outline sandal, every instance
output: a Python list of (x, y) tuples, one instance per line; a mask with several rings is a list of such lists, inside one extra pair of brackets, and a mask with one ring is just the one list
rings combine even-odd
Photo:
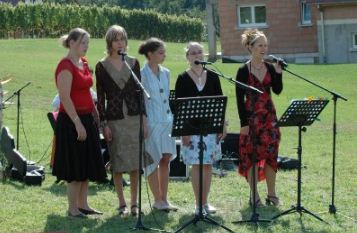
[(128, 213), (127, 206), (125, 205), (123, 205), (118, 208), (118, 212), (119, 216), (124, 216), (128, 215)]
[[(256, 200), (255, 204), (256, 208), (261, 208), (265, 206), (261, 201), (260, 197), (258, 200)], [(252, 208), (253, 207), (253, 203), (251, 199), (249, 200), (249, 204)]]
[(138, 208), (139, 207), (135, 204), (131, 206), (131, 215), (133, 216), (137, 216), (139, 212)]
[(279, 198), (275, 196), (273, 196), (267, 195), (266, 202), (267, 206), (268, 205), (278, 206), (280, 203)]

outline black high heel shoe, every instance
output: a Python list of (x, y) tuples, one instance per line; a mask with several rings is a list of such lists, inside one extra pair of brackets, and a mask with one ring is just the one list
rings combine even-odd
[(90, 210), (79, 208), (78, 208), (80, 212), (81, 212), (86, 215), (103, 215), (103, 212), (102, 212), (95, 210)]

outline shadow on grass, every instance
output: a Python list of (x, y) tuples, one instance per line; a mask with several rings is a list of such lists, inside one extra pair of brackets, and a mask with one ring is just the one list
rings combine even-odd
[[(84, 219), (51, 214), (47, 216), (46, 226), (45, 224), (44, 232), (64, 231), (64, 232), (77, 233), (83, 232), (94, 233), (101, 233), (124, 232), (130, 232), (133, 228), (137, 226), (137, 217), (129, 216), (125, 217), (121, 217), (116, 214), (108, 218), (104, 216), (89, 216), (88, 218)], [(152, 228), (156, 228), (160, 229), (156, 223), (150, 217), (150, 215), (142, 215), (142, 223), (145, 227)], [(165, 225), (169, 223), (167, 213), (156, 213), (156, 217), (159, 221), (160, 226), (164, 227)], [(142, 232), (139, 228), (137, 231)]]
[(23, 190), (27, 188), (25, 187), (31, 187), (29, 186), (28, 186), (24, 183), (20, 181), (13, 179), (7, 177), (7, 178), (0, 182), (4, 185), (11, 185), (15, 188), (19, 190)]
[(171, 224), (170, 223), (170, 214), (171, 216), (171, 220), (173, 219), (172, 215), (176, 213), (174, 212), (168, 212), (151, 209), (152, 210), (148, 213), (150, 214), (145, 215), (144, 221), (144, 225), (147, 227), (163, 230), (170, 232), (173, 230), (171, 229), (167, 229), (167, 225)]
[[(352, 228), (357, 225), (357, 221), (356, 217), (354, 220), (353, 218), (346, 215), (347, 214), (341, 213), (340, 211), (335, 213), (333, 217), (338, 225), (339, 226), (345, 230)], [(347, 226), (346, 221), (342, 221), (342, 219), (348, 219), (348, 224)], [(356, 215), (357, 217), (357, 213), (356, 211)]]
[(84, 229), (90, 229), (95, 227), (98, 223), (98, 219), (91, 218), (85, 219), (64, 216), (52, 214), (47, 216), (47, 219), (46, 224), (44, 228), (44, 232), (63, 231), (74, 233), (78, 233), (83, 232)]
[[(43, 190), (49, 191), (52, 194), (59, 196), (63, 196), (67, 195), (67, 183), (62, 181), (61, 182), (52, 184), (48, 187), (43, 188)], [(91, 196), (97, 195), (98, 190), (99, 191), (108, 190), (114, 190), (114, 186), (110, 185), (109, 183), (101, 184), (90, 182), (89, 184), (88, 195)]]
[[(276, 219), (272, 222), (274, 225), (279, 224), (285, 229), (291, 229), (295, 223), (296, 221), (300, 227), (299, 226), (298, 232), (306, 233), (310, 232), (321, 233), (325, 233), (332, 232), (334, 231), (328, 230), (316, 230), (316, 228), (312, 226), (306, 226), (303, 221), (303, 216), (305, 216), (308, 218), (313, 218), (313, 217), (307, 214), (305, 215), (301, 215), (297, 212), (293, 212), (293, 213), (287, 215), (284, 215)], [(325, 225), (325, 223), (318, 221), (320, 220), (315, 219), (312, 220), (314, 221), (316, 220), (316, 223)], [(290, 217), (290, 220), (285, 220), (282, 218), (288, 218), (289, 215), (292, 217), (294, 217), (294, 220), (293, 221)], [(327, 223), (326, 226), (328, 226)]]
[[(247, 225), (247, 229), (248, 229), (253, 232), (257, 232), (259, 228), (263, 228), (265, 233), (266, 232), (273, 232), (275, 231), (270, 228), (273, 221), (270, 221), (272, 217), (276, 216), (279, 212), (278, 208), (273, 206), (269, 206), (261, 208), (256, 208), (256, 212), (258, 215), (258, 220), (267, 220), (271, 222), (255, 222), (253, 218), (253, 209), (249, 206), (247, 206), (239, 212), (241, 212), (241, 219), (238, 219), (234, 221), (240, 223), (236, 223), (234, 224), (238, 226), (241, 225)], [(241, 222), (238, 221), (243, 221)]]
[[(185, 214), (180, 217), (178, 225), (177, 225), (176, 229), (173, 229), (173, 231), (176, 231), (182, 227), (184, 226), (186, 227), (179, 232), (196, 233), (206, 232), (209, 230), (215, 229), (215, 232), (228, 232), (221, 226), (213, 224), (207, 220), (200, 220), (196, 222), (196, 224), (192, 223), (186, 226), (185, 225), (189, 222), (194, 219), (195, 215), (193, 214)], [(225, 222), (221, 216), (217, 215), (213, 214), (215, 215), (208, 215), (209, 218), (222, 225), (234, 231), (236, 230), (232, 229), (232, 225)]]
[[(301, 217), (299, 219), (300, 229), (301, 227), (301, 232), (307, 232), (305, 233), (310, 232), (323, 233), (327, 233), (331, 231), (325, 230), (320, 230), (316, 231), (316, 230), (310, 227), (310, 228), (305, 227), (305, 223), (304, 225), (303, 221)], [(323, 222), (322, 224), (324, 224)]]
[[(143, 232), (141, 227), (151, 228), (156, 229), (164, 230), (165, 225), (168, 224), (168, 213), (159, 212), (161, 213), (156, 212), (154, 216), (156, 220), (155, 221), (151, 214), (145, 215), (141, 215), (141, 222), (138, 222), (138, 217), (129, 216), (125, 217), (120, 217), (119, 215), (115, 215), (107, 219), (103, 222), (95, 227), (90, 229), (87, 233), (104, 233), (109, 232), (107, 233), (116, 232)], [(139, 226), (137, 230), (132, 230), (138, 226)]]

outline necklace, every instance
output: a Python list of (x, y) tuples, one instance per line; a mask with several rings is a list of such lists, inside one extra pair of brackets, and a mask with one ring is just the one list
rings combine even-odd
[[(260, 66), (258, 67), (255, 66), (252, 62), (251, 60), (250, 65), (251, 65), (250, 69), (252, 73), (260, 82), (262, 82), (264, 78), (266, 71), (264, 63), (260, 63)], [(254, 71), (251, 69), (254, 68)]]
[(195, 75), (198, 80), (198, 85), (201, 86), (202, 86), (202, 76), (204, 71), (203, 68), (200, 74), (199, 74), (193, 69), (191, 68), (192, 73)]

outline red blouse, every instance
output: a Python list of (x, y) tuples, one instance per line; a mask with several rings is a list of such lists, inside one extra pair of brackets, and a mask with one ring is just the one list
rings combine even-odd
[[(55, 74), (55, 80), (57, 85), (58, 74), (64, 70), (68, 70), (72, 75), (72, 84), (70, 94), (71, 99), (78, 114), (87, 114), (92, 112), (94, 108), (94, 104), (91, 95), (90, 91), (90, 87), (93, 85), (93, 81), (92, 76), (89, 69), (87, 60), (84, 58), (80, 58), (83, 62), (83, 69), (78, 68), (77, 66), (73, 64), (71, 60), (67, 58), (63, 58), (59, 63), (56, 69)], [(61, 112), (65, 112), (64, 106), (61, 102), (59, 110)]]

